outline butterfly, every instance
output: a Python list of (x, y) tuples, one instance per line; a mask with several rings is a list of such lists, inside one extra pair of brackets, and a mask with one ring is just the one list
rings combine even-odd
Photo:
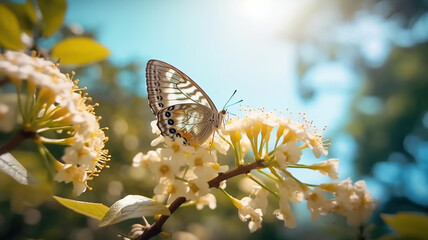
[(221, 124), (227, 112), (225, 109), (218, 111), (215, 105), (206, 93), (189, 77), (181, 71), (170, 64), (157, 60), (149, 60), (146, 67), (146, 74), (148, 98), (149, 105), (153, 113), (157, 118), (157, 125), (163, 136), (167, 136), (173, 139), (182, 138), (185, 145), (198, 144), (204, 143), (214, 132)]

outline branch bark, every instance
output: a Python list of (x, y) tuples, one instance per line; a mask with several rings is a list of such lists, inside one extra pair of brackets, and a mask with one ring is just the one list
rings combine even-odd
[(0, 155), (9, 152), (18, 146), (25, 140), (31, 138), (33, 138), (37, 135), (33, 132), (30, 132), (22, 130), (20, 130), (14, 137), (4, 144), (5, 145), (0, 146)]
[[(157, 235), (162, 232), (162, 228), (164, 224), (170, 216), (174, 212), (183, 204), (187, 201), (185, 197), (178, 197), (169, 207), (170, 215), (162, 215), (149, 229), (145, 230), (143, 234), (136, 238), (136, 240), (147, 240)], [(221, 182), (230, 178), (243, 174), (247, 174), (252, 170), (261, 168), (265, 167), (262, 160), (257, 160), (250, 164), (240, 166), (230, 171), (225, 173), (221, 173), (216, 177), (208, 182), (210, 188), (219, 188)]]

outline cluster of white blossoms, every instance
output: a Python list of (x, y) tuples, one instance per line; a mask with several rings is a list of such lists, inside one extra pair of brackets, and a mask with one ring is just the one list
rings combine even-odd
[[(180, 140), (175, 142), (167, 138), (160, 137), (151, 143), (157, 144), (163, 141), (166, 146), (144, 154), (140, 153), (136, 155), (133, 161), (133, 166), (143, 166), (151, 170), (158, 184), (154, 190), (155, 198), (168, 204), (179, 197), (184, 197), (188, 200), (197, 202), (208, 196), (215, 200), (214, 196), (209, 193), (209, 181), (228, 170), (227, 166), (221, 166), (217, 163), (216, 150), (211, 150), (212, 146), (224, 155), (230, 147), (234, 152), (236, 169), (247, 169), (251, 165), (251, 172), (246, 171), (238, 171), (254, 183), (250, 195), (239, 200), (226, 191), (225, 182), (219, 187), (229, 198), (238, 210), (239, 218), (243, 221), (247, 221), (249, 229), (253, 232), (261, 228), (264, 214), (268, 211), (268, 200), (270, 195), (276, 199), (276, 206), (272, 213), (280, 220), (284, 221), (285, 226), (291, 228), (296, 227), (296, 220), (291, 207), (291, 203), (300, 203), (305, 201), (314, 221), (318, 216), (336, 212), (347, 217), (348, 225), (359, 225), (369, 217), (374, 209), (374, 202), (366, 189), (364, 181), (358, 181), (353, 186), (350, 179), (335, 183), (315, 184), (309, 184), (299, 181), (289, 170), (293, 168), (305, 169), (323, 174), (334, 180), (339, 178), (337, 171), (339, 160), (334, 158), (309, 165), (301, 164), (302, 151), (310, 150), (315, 158), (328, 155), (327, 144), (315, 127), (302, 115), (302, 120), (297, 122), (287, 117), (279, 117), (273, 112), (266, 113), (262, 110), (250, 110), (244, 118), (231, 118), (214, 140), (210, 146), (184, 146)], [(152, 123), (153, 132), (159, 134), (155, 122)], [(205, 200), (206, 205), (210, 201)]]
[[(239, 211), (240, 219), (249, 220), (250, 231), (255, 231), (261, 227), (262, 218), (266, 211), (267, 195), (263, 192), (270, 192), (278, 201), (278, 208), (273, 212), (279, 220), (283, 220), (285, 226), (291, 228), (296, 227), (296, 220), (289, 203), (299, 203), (306, 200), (308, 209), (311, 213), (313, 221), (320, 215), (325, 215), (333, 212), (337, 212), (347, 217), (348, 224), (355, 226), (368, 219), (374, 209), (374, 202), (366, 189), (364, 181), (358, 181), (353, 186), (350, 179), (336, 183), (320, 184), (316, 186), (303, 183), (293, 176), (289, 169), (294, 168), (313, 170), (325, 175), (334, 180), (339, 178), (337, 171), (339, 160), (334, 158), (311, 165), (307, 165), (300, 163), (302, 152), (307, 149), (311, 150), (315, 158), (328, 154), (327, 145), (321, 134), (317, 130), (302, 114), (302, 121), (296, 122), (287, 117), (279, 117), (273, 112), (263, 112), (263, 110), (250, 110), (245, 118), (239, 118), (231, 119), (222, 132), (224, 137), (228, 139), (235, 153), (237, 166), (243, 164), (245, 155), (251, 150), (252, 161), (261, 161), (266, 167), (258, 170), (258, 175), (247, 175), (253, 180), (257, 187), (261, 189), (240, 200), (232, 199)], [(275, 182), (275, 188), (269, 187)]]
[[(198, 209), (202, 209), (205, 205), (213, 209), (216, 207), (216, 199), (210, 192), (209, 181), (218, 176), (217, 174), (228, 171), (228, 166), (222, 166), (217, 161), (217, 151), (213, 149), (211, 151), (208, 144), (193, 146), (184, 145), (181, 139), (175, 141), (168, 138), (161, 137), (162, 141), (156, 140), (156, 144), (163, 142), (165, 147), (150, 151), (147, 154), (139, 153), (133, 158), (133, 166), (138, 167), (143, 166), (151, 171), (157, 183), (158, 183), (154, 189), (155, 199), (159, 202), (164, 202), (169, 204), (179, 197), (183, 197), (195, 204)], [(158, 132), (156, 122), (152, 122), (153, 132)]]
[[(99, 125), (99, 117), (95, 116), (94, 109), (95, 105), (86, 104), (91, 98), (82, 93), (82, 89), (77, 87), (78, 80), (73, 80), (74, 72), (71, 77), (67, 74), (61, 73), (57, 65), (50, 61), (35, 56), (33, 52), (31, 57), (22, 52), (8, 51), (0, 56), (0, 77), (5, 77), (13, 83), (16, 89), (18, 102), (17, 106), (19, 114), (22, 119), (22, 130), (36, 134), (35, 140), (38, 144), (40, 151), (46, 156), (53, 158), (44, 144), (57, 144), (67, 146), (61, 160), (53, 162), (58, 171), (54, 178), (58, 182), (74, 183), (74, 192), (77, 196), (88, 188), (87, 182), (99, 173), (109, 159), (108, 152), (104, 147), (107, 138)], [(51, 132), (56, 132), (56, 138), (52, 138)], [(12, 119), (16, 124), (18, 119)]]

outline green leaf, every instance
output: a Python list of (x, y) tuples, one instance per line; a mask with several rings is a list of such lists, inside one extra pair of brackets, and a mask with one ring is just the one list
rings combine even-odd
[(15, 15), (16, 16), (20, 26), (22, 30), (26, 32), (27, 34), (31, 35), (33, 28), (33, 27), (37, 20), (35, 9), (33, 4), (31, 0), (27, 0), (26, 3), (22, 4), (13, 3), (9, 2), (5, 4)]
[(60, 59), (60, 63), (65, 64), (85, 65), (88, 64), (105, 59), (110, 53), (110, 51), (102, 45), (91, 38), (79, 37), (69, 38), (62, 41), (55, 45), (52, 49), (52, 53), (51, 55), (55, 58)]
[(424, 214), (407, 212), (402, 212), (394, 215), (381, 214), (381, 218), (399, 234), (404, 237), (410, 237), (418, 239), (428, 239), (428, 215)]
[(54, 196), (54, 200), (55, 199), (60, 203), (66, 207), (76, 212), (86, 216), (101, 220), (108, 211), (109, 209), (108, 207), (100, 203), (94, 203), (81, 201), (71, 200), (73, 199), (68, 199), (56, 196)]
[(9, 9), (4, 5), (0, 3), (0, 46), (5, 47), (3, 48), (15, 50), (22, 49), (23, 45), (20, 38), (21, 30), (17, 18), (10, 9)]
[(44, 26), (42, 34), (45, 38), (50, 36), (60, 28), (63, 23), (66, 10), (67, 6), (66, 0), (37, 0), (40, 10), (42, 14), (42, 22)]
[(14, 158), (10, 153), (6, 153), (1, 155), (0, 156), (0, 170), (10, 176), (15, 180), (20, 183), (24, 185), (29, 185), (34, 183), (35, 182), (31, 176), (29, 174), (23, 165), (21, 165), (19, 161)]
[(114, 203), (101, 221), (99, 226), (105, 226), (120, 222), (129, 219), (134, 218), (138, 218), (144, 216), (153, 216), (159, 214), (165, 215), (169, 215), (170, 213), (167, 207), (162, 204), (151, 199), (143, 196), (137, 195), (129, 195), (124, 198)]

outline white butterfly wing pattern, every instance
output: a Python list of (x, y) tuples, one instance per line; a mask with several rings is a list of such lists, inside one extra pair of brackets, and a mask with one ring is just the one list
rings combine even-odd
[(197, 143), (201, 144), (209, 138), (222, 120), (226, 110), (223, 110), (218, 113), (216, 108), (212, 101), (204, 91), (192, 80), (185, 74), (178, 69), (167, 63), (157, 60), (150, 60), (147, 64), (146, 70), (147, 88), (149, 105), (158, 121), (157, 125), (163, 135), (173, 138), (179, 137), (183, 138), (185, 144), (190, 144)]

